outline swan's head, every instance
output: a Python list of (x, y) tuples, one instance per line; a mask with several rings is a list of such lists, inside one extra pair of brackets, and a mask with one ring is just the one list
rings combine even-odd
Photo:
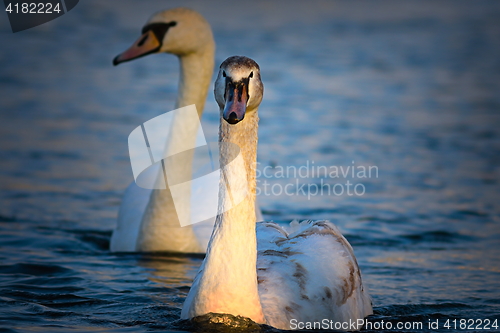
[(154, 53), (160, 53), (165, 52), (174, 54), (182, 57), (186, 55), (207, 50), (213, 50), (215, 46), (212, 33), (211, 28), (207, 21), (197, 12), (186, 8), (176, 8), (155, 13), (148, 21), (142, 29), (142, 34), (131, 47), (113, 59), (113, 64), (115, 65)]
[(243, 120), (246, 113), (256, 112), (262, 100), (264, 87), (261, 79), (259, 65), (253, 60), (243, 56), (233, 56), (228, 58), (221, 64), (215, 84), (214, 92), (216, 100), (220, 108), (224, 120), (231, 124), (235, 124)]

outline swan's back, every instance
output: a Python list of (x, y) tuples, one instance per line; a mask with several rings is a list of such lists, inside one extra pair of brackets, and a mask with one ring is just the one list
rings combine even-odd
[(312, 322), (327, 319), (336, 322), (348, 322), (352, 320), (361, 319), (372, 313), (371, 299), (363, 287), (359, 268), (351, 246), (334, 225), (327, 221), (305, 221), (300, 223), (294, 222), (286, 229), (274, 223), (264, 222), (257, 224), (258, 247), (257, 267), (260, 299), (268, 324), (281, 329), (291, 329), (290, 322), (293, 318), (299, 322)]

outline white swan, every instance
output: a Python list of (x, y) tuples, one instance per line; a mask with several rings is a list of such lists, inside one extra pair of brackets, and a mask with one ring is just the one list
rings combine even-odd
[[(176, 108), (195, 104), (200, 117), (203, 111), (207, 93), (213, 71), (215, 46), (210, 25), (198, 12), (184, 8), (176, 8), (155, 13), (142, 29), (142, 36), (127, 50), (113, 60), (114, 65), (150, 54), (166, 52), (177, 55), (180, 61), (181, 73)], [(114, 252), (157, 251), (204, 253), (212, 230), (213, 220), (190, 226), (180, 227), (177, 213), (169, 190), (152, 190), (140, 188), (133, 181), (125, 192), (119, 211), (117, 228), (113, 231), (109, 249)], [(175, 131), (182, 131), (191, 133), (188, 137), (195, 142), (198, 125), (188, 128), (174, 125), (179, 119), (174, 119), (171, 134)], [(192, 164), (192, 156), (186, 156), (185, 165), (189, 171)], [(189, 215), (190, 204), (186, 203), (185, 208)], [(167, 150), (175, 143), (167, 142)], [(257, 219), (263, 219), (258, 214)], [(197, 210), (205, 207), (196, 207)]]
[[(256, 160), (258, 117), (257, 110), (262, 98), (263, 88), (258, 65), (250, 58), (234, 56), (229, 58), (222, 63), (215, 85), (215, 96), (221, 111), (221, 120), (219, 136), (221, 169), (224, 176), (219, 188), (219, 212), (205, 258), (195, 279), (182, 309), (181, 318), (189, 319), (211, 313), (238, 315), (247, 317), (258, 323), (264, 323), (280, 329), (292, 329), (293, 320), (300, 322), (321, 321), (325, 319), (343, 323), (363, 318), (372, 313), (371, 300), (363, 286), (360, 271), (351, 246), (334, 225), (327, 221), (305, 221), (301, 223), (293, 222), (287, 230), (271, 222), (254, 223), (255, 173), (253, 166)], [(241, 203), (230, 209), (234, 196), (245, 192), (248, 186), (248, 195)], [(236, 158), (230, 144), (237, 144), (241, 150), (241, 159)]]

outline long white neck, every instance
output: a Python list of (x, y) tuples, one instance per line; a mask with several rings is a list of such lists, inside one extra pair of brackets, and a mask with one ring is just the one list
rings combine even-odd
[(176, 108), (184, 107), (188, 105), (195, 104), (199, 113), (200, 117), (203, 111), (213, 71), (214, 63), (215, 44), (209, 43), (203, 50), (179, 57), (181, 70), (180, 73), (179, 90), (176, 103)]
[[(163, 190), (153, 190), (142, 220), (140, 232), (136, 246), (138, 251), (147, 251), (160, 248), (165, 251), (204, 252), (195, 236), (191, 227), (181, 227), (178, 217), (178, 213), (188, 217), (190, 213), (189, 199), (184, 202), (182, 206), (174, 205), (171, 192), (168, 188)], [(215, 47), (214, 43), (208, 43), (203, 50), (179, 57), (181, 70), (178, 97), (176, 103), (176, 108), (184, 107), (195, 103), (200, 119), (202, 114), (213, 70)], [(194, 146), (198, 129), (198, 123), (187, 124), (178, 117), (174, 117), (170, 131), (170, 137), (184, 138), (184, 145)], [(175, 169), (186, 173), (186, 175), (178, 175), (180, 179), (188, 179), (192, 171), (192, 155), (185, 154), (182, 162), (183, 168)], [(175, 149), (175, 140), (167, 140), (166, 155), (170, 155), (168, 150)], [(188, 192), (185, 197), (190, 197)]]
[[(214, 230), (208, 248), (206, 257), (195, 280), (184, 305), (181, 318), (191, 318), (211, 312), (218, 313), (226, 313), (247, 317), (259, 323), (265, 323), (258, 291), (256, 263), (257, 255), (257, 250), (255, 224), (255, 171), (257, 140), (258, 116), (256, 111), (247, 110), (246, 118), (238, 124), (231, 125), (221, 118), (219, 142), (220, 142), (220, 165), (222, 173), (219, 194), (219, 209)], [(237, 158), (232, 147), (226, 143), (237, 144), (241, 150), (241, 155)], [(242, 192), (247, 194), (242, 202), (234, 206), (234, 201)]]

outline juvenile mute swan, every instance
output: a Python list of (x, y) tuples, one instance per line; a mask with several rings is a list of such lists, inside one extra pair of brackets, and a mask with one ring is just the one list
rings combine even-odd
[[(178, 95), (175, 108), (195, 104), (200, 118), (203, 111), (207, 93), (213, 71), (215, 46), (210, 25), (198, 12), (184, 8), (176, 8), (155, 13), (142, 29), (142, 36), (128, 49), (113, 60), (114, 65), (154, 53), (169, 53), (179, 56), (181, 70)], [(140, 188), (133, 181), (125, 192), (119, 211), (117, 226), (113, 233), (110, 244), (110, 249), (115, 252), (158, 251), (204, 253), (212, 230), (213, 220), (192, 226), (180, 227), (177, 213), (169, 190), (152, 190)], [(172, 132), (179, 130), (192, 132), (191, 139), (195, 141), (197, 130), (197, 125), (187, 129), (184, 122), (183, 126), (172, 126)], [(187, 156), (185, 163), (188, 168), (192, 163), (192, 156)], [(195, 207), (195, 209), (203, 209), (207, 207)], [(170, 149), (167, 141), (166, 150)], [(185, 210), (191, 207), (187, 204)], [(262, 220), (259, 214), (257, 219)]]
[[(264, 323), (280, 329), (290, 329), (294, 319), (298, 322), (330, 320), (337, 322), (347, 322), (363, 318), (372, 313), (371, 300), (363, 286), (360, 271), (351, 246), (334, 225), (327, 221), (308, 221), (291, 223), (289, 230), (271, 222), (254, 223), (255, 207), (256, 174), (253, 166), (256, 162), (258, 118), (257, 110), (264, 94), (258, 64), (246, 57), (235, 56), (227, 59), (221, 65), (215, 85), (215, 95), (221, 114), (219, 138), (220, 150), (220, 164), (223, 175), (219, 191), (219, 212), (204, 260), (195, 279), (182, 309), (181, 318), (188, 319), (210, 313), (237, 315), (247, 317), (258, 323)], [(243, 201), (231, 209), (233, 196), (244, 191), (248, 194)], [(242, 159), (237, 159), (231, 148), (231, 144), (239, 146)]]

